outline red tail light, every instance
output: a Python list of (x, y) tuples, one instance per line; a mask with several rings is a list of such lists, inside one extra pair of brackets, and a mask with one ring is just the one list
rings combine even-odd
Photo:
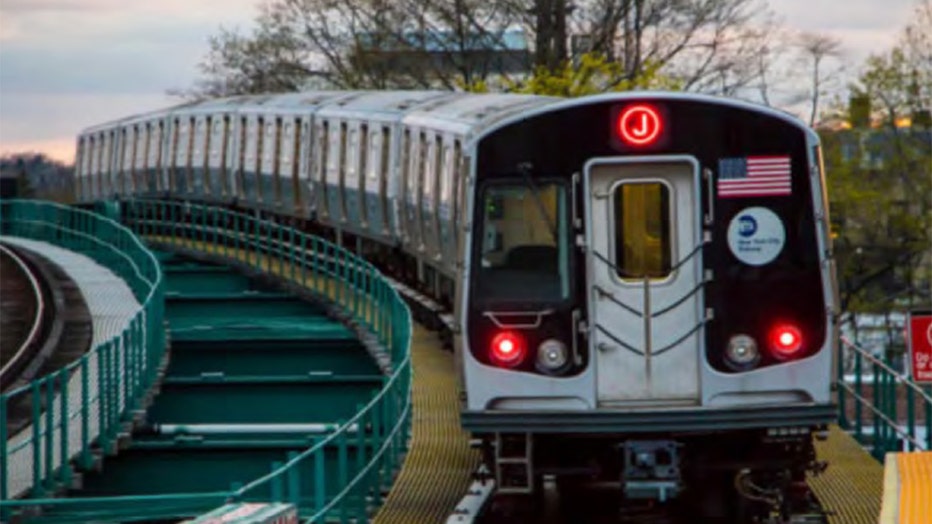
[(513, 332), (506, 331), (498, 334), (492, 339), (490, 351), (492, 360), (497, 364), (509, 367), (514, 367), (522, 361), (526, 352), (526, 344), (521, 336)]
[(779, 359), (787, 359), (794, 358), (803, 349), (803, 339), (801, 331), (795, 326), (790, 324), (781, 324), (772, 329), (769, 339), (770, 343), (770, 348), (774, 356)]

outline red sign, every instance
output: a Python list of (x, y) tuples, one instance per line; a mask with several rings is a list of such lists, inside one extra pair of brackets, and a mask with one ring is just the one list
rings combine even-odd
[(915, 383), (932, 384), (932, 312), (910, 312), (908, 326), (908, 340), (911, 369), (911, 375)]
[(663, 125), (660, 115), (653, 107), (646, 105), (634, 105), (625, 109), (618, 118), (618, 131), (622, 139), (629, 144), (637, 146), (644, 146), (653, 143), (660, 135)]

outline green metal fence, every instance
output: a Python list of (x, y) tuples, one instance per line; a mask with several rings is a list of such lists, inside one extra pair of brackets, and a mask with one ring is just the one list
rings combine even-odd
[[(53, 499), (19, 501), (19, 506), (44, 506), (82, 518), (106, 518), (125, 521), (195, 515), (227, 503), (250, 501), (285, 502), (295, 504), (303, 521), (317, 522), (331, 519), (365, 521), (381, 500), (401, 464), (410, 432), (411, 412), (411, 319), (406, 304), (374, 266), (337, 245), (289, 227), (224, 209), (181, 202), (134, 200), (123, 203), (120, 211), (127, 226), (149, 241), (198, 252), (226, 262), (286, 280), (337, 305), (354, 324), (375, 337), (387, 356), (388, 368), (380, 391), (349, 420), (341, 421), (333, 431), (316, 439), (313, 445), (303, 451), (291, 453), (269, 466), (269, 473), (244, 485), (232, 485), (228, 491), (57, 500)], [(338, 478), (326, 478), (325, 452), (336, 450)]]
[(913, 382), (905, 375), (896, 371), (892, 363), (877, 357), (846, 338), (841, 337), (841, 351), (853, 357), (853, 373), (845, 374), (845, 359), (838, 358), (838, 381), (839, 425), (852, 433), (859, 442), (871, 447), (872, 456), (883, 462), (886, 452), (932, 450), (932, 387), (922, 387)]
[[(124, 280), (140, 304), (125, 328), (114, 337), (98, 343), (79, 359), (60, 370), (0, 396), (0, 518), (5, 519), (18, 502), (9, 499), (26, 491), (34, 497), (42, 497), (70, 484), (72, 471), (68, 464), (73, 458), (84, 467), (90, 467), (94, 461), (91, 445), (96, 442), (104, 450), (114, 441), (124, 422), (152, 385), (165, 350), (163, 277), (157, 259), (129, 229), (114, 221), (86, 211), (41, 201), (10, 200), (0, 202), (0, 230), (3, 234), (47, 242), (88, 256)], [(28, 405), (31, 413), (29, 424), (15, 435), (10, 434), (9, 417), (13, 408), (21, 409)]]

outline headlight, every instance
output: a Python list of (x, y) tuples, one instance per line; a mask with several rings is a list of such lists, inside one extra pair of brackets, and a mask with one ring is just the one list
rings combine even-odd
[(737, 369), (746, 369), (754, 366), (760, 360), (760, 355), (757, 344), (753, 338), (747, 335), (741, 334), (730, 337), (726, 350), (726, 358), (731, 365)]
[(543, 371), (550, 373), (558, 372), (565, 367), (568, 361), (568, 353), (566, 344), (556, 339), (547, 339), (539, 345), (537, 355), (537, 363), (539, 368)]

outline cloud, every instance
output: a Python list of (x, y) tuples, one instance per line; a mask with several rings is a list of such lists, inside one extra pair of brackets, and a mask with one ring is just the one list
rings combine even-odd
[(161, 93), (149, 94), (72, 94), (68, 95), (22, 94), (15, 97), (0, 96), (0, 152), (4, 153), (30, 150), (47, 151), (54, 149), (55, 157), (67, 161), (72, 158), (75, 138), (85, 128), (108, 121), (173, 105), (179, 102)]
[[(175, 102), (164, 94), (167, 89), (189, 87), (198, 75), (197, 64), (208, 51), (207, 39), (221, 27), (249, 29), (261, 0), (0, 0), (0, 151), (15, 151), (21, 148), (46, 148), (60, 159), (73, 156), (74, 138), (82, 128), (124, 116), (167, 106)], [(887, 50), (910, 17), (914, 0), (772, 0), (768, 3), (789, 29), (826, 33), (840, 38), (847, 52), (844, 60), (854, 70), (869, 53)]]

